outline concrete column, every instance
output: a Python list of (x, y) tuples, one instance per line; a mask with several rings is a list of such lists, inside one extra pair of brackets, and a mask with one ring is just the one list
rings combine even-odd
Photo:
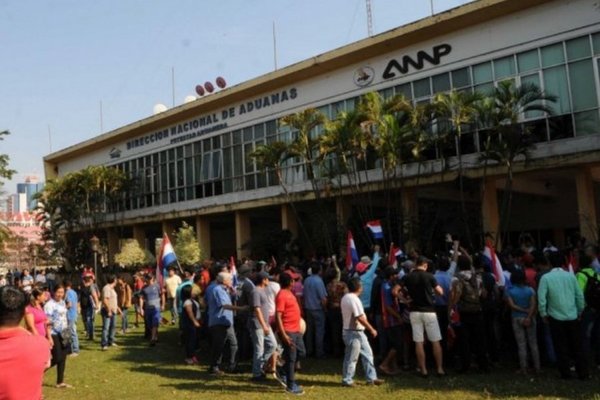
[(175, 239), (174, 232), (177, 228), (177, 227), (174, 221), (169, 221), (165, 220), (163, 221), (162, 222), (162, 230), (163, 234), (166, 233), (172, 245), (175, 245), (176, 237)]
[(581, 167), (575, 174), (578, 209), (578, 211), (580, 232), (582, 236), (589, 240), (594, 241), (598, 240), (598, 223), (595, 203), (595, 196), (592, 176), (591, 171), (588, 167)]
[(350, 203), (347, 199), (339, 196), (336, 200), (336, 213), (338, 222), (341, 226), (346, 227), (347, 221), (351, 217), (352, 213), (352, 207)]
[(112, 229), (107, 229), (107, 236), (108, 258), (108, 262), (113, 265), (115, 256), (120, 250), (119, 245), (119, 236), (115, 228), (110, 228)]
[(250, 252), (246, 249), (242, 249), (242, 245), (246, 244), (251, 238), (251, 233), (250, 218), (245, 212), (241, 211), (235, 211), (235, 222), (236, 244), (236, 250), (237, 258), (240, 259), (248, 255)]
[[(483, 189), (482, 208), (482, 221), (484, 233), (489, 233), (493, 235), (495, 240), (498, 232), (500, 221), (498, 206), (496, 180), (495, 178), (486, 178), (483, 184), (482, 191)], [(500, 239), (498, 237), (498, 247), (500, 250), (501, 246)]]
[(402, 202), (403, 213), (405, 222), (405, 227), (409, 228), (409, 232), (404, 232), (407, 233), (412, 234), (413, 226), (416, 226), (418, 222), (419, 213), (417, 197), (417, 189), (414, 187), (408, 187), (403, 189), (400, 193), (401, 198)]
[(201, 249), (201, 254), (203, 259), (207, 259), (211, 257), (211, 243), (210, 226), (210, 222), (206, 217), (197, 216), (196, 219), (196, 231), (197, 239)]
[(293, 239), (298, 237), (298, 223), (295, 215), (293, 211), (292, 207), (284, 203), (281, 207), (281, 224), (282, 230), (289, 230), (292, 234)]
[(142, 249), (146, 249), (146, 235), (143, 226), (139, 225), (134, 225), (133, 228), (133, 239), (137, 241), (139, 245)]

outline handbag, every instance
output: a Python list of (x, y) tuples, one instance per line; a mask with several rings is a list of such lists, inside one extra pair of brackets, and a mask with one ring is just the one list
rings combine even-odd
[(63, 348), (69, 347), (71, 345), (72, 341), (72, 337), (71, 333), (69, 329), (64, 329), (59, 335), (60, 341)]

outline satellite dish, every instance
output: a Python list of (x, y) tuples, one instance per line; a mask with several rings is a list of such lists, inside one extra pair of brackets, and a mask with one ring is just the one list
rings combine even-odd
[(196, 85), (195, 89), (197, 94), (200, 96), (203, 96), (205, 94), (205, 90), (203, 86), (201, 85)]
[(212, 93), (214, 91), (214, 87), (212, 83), (208, 81), (206, 83), (205, 81), (204, 87), (208, 93)]
[(216, 80), (216, 85), (220, 88), (222, 89), (226, 87), (226, 82), (224, 78), (222, 77), (217, 77)]
[(153, 106), (153, 115), (156, 115), (163, 112), (168, 110), (167, 106), (163, 104), (159, 103)]
[(194, 101), (198, 98), (197, 97), (193, 95), (189, 95), (184, 98), (184, 103), (189, 103)]

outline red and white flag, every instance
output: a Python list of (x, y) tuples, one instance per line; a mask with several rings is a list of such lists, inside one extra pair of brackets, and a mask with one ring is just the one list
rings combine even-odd
[(488, 258), (490, 262), (491, 270), (495, 278), (496, 282), (498, 286), (505, 286), (505, 278), (500, 260), (498, 258), (493, 247), (490, 243), (487, 243), (484, 250), (483, 255)]

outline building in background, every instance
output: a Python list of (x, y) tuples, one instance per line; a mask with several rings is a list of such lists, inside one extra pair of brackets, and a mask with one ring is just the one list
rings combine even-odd
[[(319, 235), (319, 207), (335, 218), (330, 225), (346, 227), (359, 218), (366, 197), (349, 196), (348, 182), (340, 179), (338, 195), (332, 196), (329, 188), (338, 182), (328, 182), (324, 174), (309, 182), (305, 165), (296, 159), (286, 160), (282, 169), (283, 182), (290, 197), (286, 196), (274, 173), (260, 170), (249, 154), (261, 145), (278, 141), (291, 142), (297, 133), (279, 124), (280, 118), (314, 106), (332, 120), (342, 111), (354, 110), (361, 95), (376, 91), (386, 98), (400, 93), (415, 104), (430, 102), (435, 94), (451, 90), (488, 92), (503, 81), (510, 80), (516, 84), (533, 83), (557, 97), (554, 115), (524, 114), (520, 122), (531, 129), (537, 143), (530, 163), (516, 166), (510, 232), (514, 239), (527, 231), (539, 244), (549, 240), (560, 246), (567, 244), (570, 233), (577, 232), (591, 240), (598, 240), (598, 190), (600, 179), (600, 11), (595, 0), (479, 0), (340, 48), (278, 70), (123, 127), (44, 157), (47, 180), (94, 165), (112, 165), (137, 180), (139, 189), (125, 200), (119, 213), (104, 222), (101, 235), (113, 256), (121, 238), (134, 238), (147, 247), (165, 232), (169, 233), (184, 221), (195, 226), (204, 255), (222, 257), (237, 254), (238, 258), (254, 251), (248, 244), (277, 229), (286, 229), (299, 237), (299, 222), (313, 236)], [(401, 199), (405, 214), (419, 220), (421, 242), (425, 245), (444, 241), (445, 233), (456, 231), (459, 195), (456, 170), (446, 171), (447, 161), (456, 163), (457, 147), (431, 150), (424, 161), (403, 166), (403, 188), (394, 194), (394, 199)], [(499, 225), (499, 198), (506, 186), (504, 170), (496, 166), (482, 166), (478, 161), (486, 139), (486, 131), (475, 127), (462, 137), (461, 153), (466, 175), (466, 198), (470, 215), (479, 216), (480, 231), (494, 231)], [(385, 215), (384, 182), (380, 161), (363, 166), (361, 189), (372, 203), (372, 216)], [(293, 211), (288, 198), (294, 199)]]
[(21, 208), (22, 201), (20, 199), (19, 203), (19, 207), (18, 212), (32, 211), (36, 209), (37, 203), (34, 197), (37, 193), (42, 191), (44, 187), (44, 183), (40, 183), (38, 177), (34, 176), (27, 176), (24, 183), (17, 183), (17, 194), (24, 195), (25, 199), (25, 208)]

